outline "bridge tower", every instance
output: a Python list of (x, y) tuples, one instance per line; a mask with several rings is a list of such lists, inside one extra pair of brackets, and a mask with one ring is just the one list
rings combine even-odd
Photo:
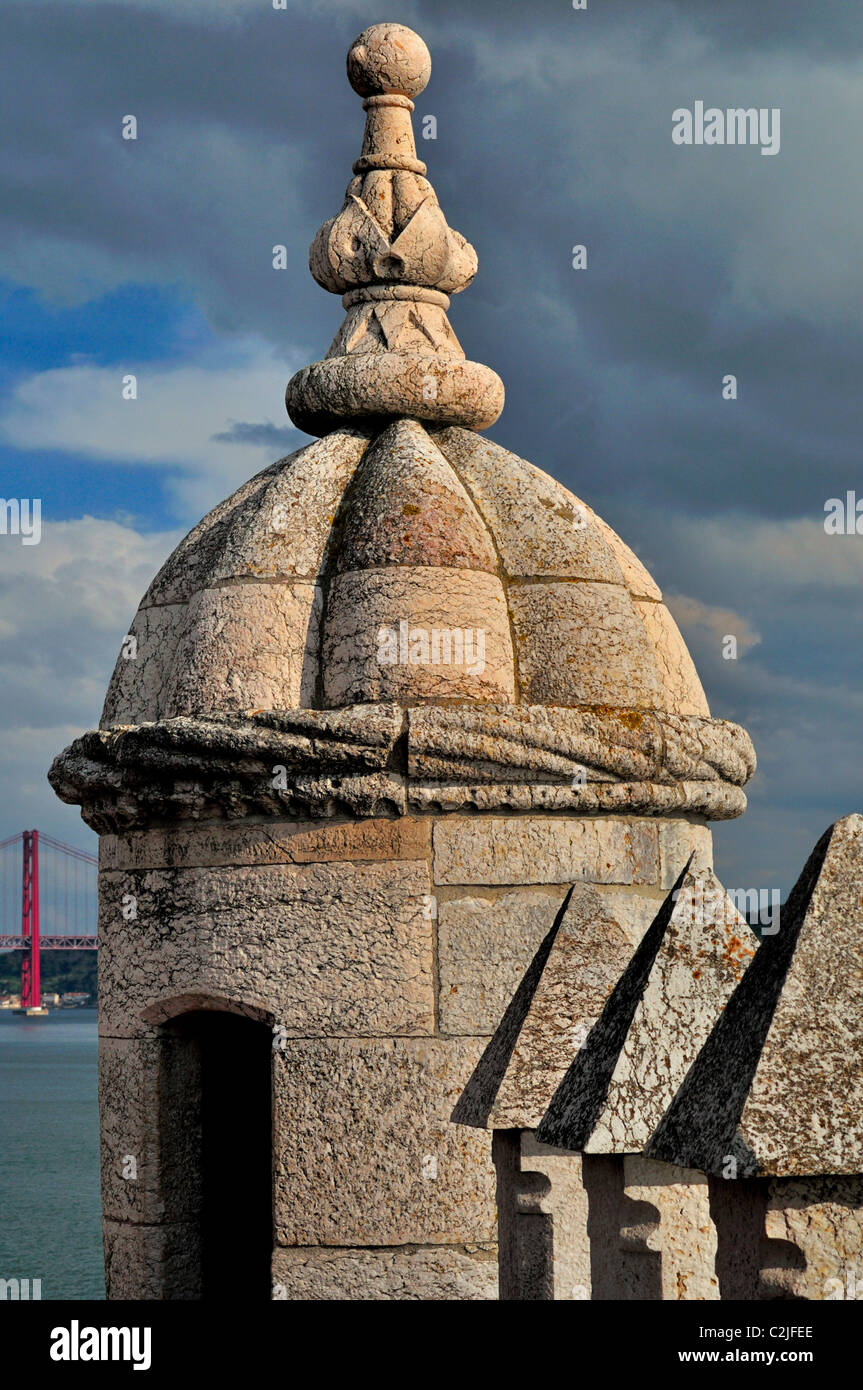
[(27, 943), (22, 955), (21, 972), (21, 1009), (29, 1014), (47, 1013), (41, 1003), (40, 960), (39, 887), (39, 831), (34, 829), (22, 833), (22, 921), (21, 934)]

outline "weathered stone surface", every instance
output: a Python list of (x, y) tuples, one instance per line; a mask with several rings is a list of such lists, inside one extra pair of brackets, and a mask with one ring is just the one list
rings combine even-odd
[(646, 819), (602, 819), (528, 816), (520, 817), (475, 817), (452, 816), (435, 822), (433, 833), (435, 883), (440, 884), (487, 885), (561, 883), (584, 880), (600, 883), (656, 884), (659, 876), (657, 823)]
[(382, 23), (369, 26), (355, 39), (348, 52), (347, 65), (348, 78), (354, 90), (364, 97), (386, 93), (400, 93), (410, 98), (419, 95), (428, 83), (431, 71), (431, 60), (427, 47), (418, 34), (401, 24)]
[(495, 537), (505, 574), (512, 578), (554, 576), (621, 584), (623, 580), (622, 570), (608, 542), (596, 526), (593, 511), (543, 471), (492, 442), (464, 429), (450, 428), (436, 436), (436, 443), (464, 482)]
[(496, 575), (451, 568), (400, 568), (352, 572), (336, 576), (330, 587), (327, 601), (322, 659), (325, 705), (338, 707), (359, 701), (453, 698), (506, 701), (514, 698), (514, 671), (509, 623), (502, 586)]
[(720, 1296), (715, 1268), (716, 1234), (709, 1213), (707, 1180), (700, 1174), (662, 1164), (652, 1164), (640, 1158), (572, 1154), (538, 1142), (531, 1130), (505, 1130), (494, 1133), (494, 1148), (500, 1212), (500, 1298), (523, 1300), (698, 1300), (715, 1300)]
[(426, 1301), (455, 1300), (464, 1301), (495, 1300), (497, 1296), (497, 1251), (493, 1245), (441, 1246), (411, 1246), (380, 1250), (311, 1248), (289, 1249), (281, 1247), (274, 1252), (273, 1263), (274, 1297), (290, 1300), (361, 1301)]
[(364, 456), (345, 501), (343, 515), (337, 520), (341, 536), (334, 564), (339, 573), (391, 566), (442, 566), (496, 573), (497, 560), (488, 534), (475, 507), (452, 468), (424, 429), (416, 421), (397, 420), (378, 435)]
[(176, 652), (184, 629), (186, 608), (182, 603), (139, 609), (124, 640), (107, 692), (100, 723), (101, 728), (160, 719), (167, 713), (176, 676)]
[[(273, 610), (280, 627), (292, 602), (300, 604), (291, 625), (306, 631), (309, 615), (301, 610), (310, 586), (296, 586), (295, 597), (246, 592), (235, 598), (218, 587), (237, 580), (317, 578), (341, 495), (368, 442), (366, 434), (343, 429), (264, 470), (209, 514), (185, 539), (156, 576), (128, 632), (137, 641), (136, 657), (119, 656), (103, 712), (101, 727), (152, 720), (199, 708), (240, 708), (230, 696), (245, 662), (267, 666), (274, 635)], [(313, 703), (314, 670), (301, 688), (299, 679), (279, 680), (271, 670), (260, 703), (271, 704), (270, 693), (289, 691), (292, 697), (275, 703)], [(213, 666), (213, 691), (195, 692), (195, 673), (183, 670), (187, 662), (198, 669), (198, 682), (205, 682)], [(185, 604), (203, 590), (214, 590), (219, 597), (199, 598), (188, 611)], [(246, 704), (259, 703), (253, 689)], [(185, 634), (185, 653), (177, 656)], [(236, 642), (225, 654), (225, 644)]]
[(493, 1149), (498, 1181), (500, 1272), (500, 1299), (510, 1301), (586, 1300), (592, 1296), (592, 1251), (589, 1233), (590, 1203), (582, 1172), (582, 1158), (538, 1143), (530, 1130), (503, 1130), (494, 1132)]
[[(351, 293), (347, 315), (329, 350), (324, 366), (366, 353), (372, 373), (376, 372), (381, 356), (381, 343), (385, 342), (393, 354), (410, 354), (416, 359), (427, 356), (430, 345), (437, 351), (437, 366), (442, 366), (444, 358), (458, 373), (465, 355), (447, 319), (447, 296), (430, 291), (421, 300), (406, 298), (412, 291), (406, 286), (372, 286)], [(380, 241), (380, 228), (363, 219), (357, 204), (353, 202), (350, 213), (361, 234), (369, 232)]]
[(646, 1146), (711, 1029), (755, 953), (756, 939), (728, 899), (712, 871), (682, 874), (635, 953), (559, 1087), (536, 1133), (539, 1141), (594, 1153), (638, 1153)]
[(101, 869), (148, 869), (339, 861), (381, 861), (428, 858), (431, 842), (431, 823), (428, 818), (405, 817), (401, 818), (322, 823), (290, 820), (229, 824), (211, 823), (163, 828), (119, 836), (102, 835), (99, 848)]
[[(99, 1038), (99, 1068), (100, 1145), (103, 1215), (108, 1220), (151, 1223), (193, 1220), (199, 1218), (200, 1193), (192, 1180), (200, 1099), (192, 1057), (171, 1036), (152, 1039)], [(176, 1161), (165, 1167), (161, 1156), (169, 1146)], [(161, 1125), (154, 1124), (154, 1116), (161, 1117)]]
[[(316, 817), (401, 815), (409, 810), (440, 813), (462, 809), (651, 815), (729, 818), (740, 814), (747, 802), (738, 785), (752, 775), (754, 756), (746, 732), (725, 722), (628, 710), (599, 711), (474, 705), (404, 710), (396, 704), (363, 704), (332, 710), (249, 710), (238, 714), (186, 717), (87, 733), (55, 760), (48, 777), (60, 798), (83, 806), (83, 816), (96, 831), (113, 833), (156, 822), (221, 818), (227, 805), (235, 817), (285, 816)], [(456, 781), (425, 780), (433, 769), (448, 772)]]
[(623, 576), (623, 581), (633, 597), (661, 601), (662, 593), (652, 577), (636, 555), (601, 517), (596, 516), (594, 524), (607, 543), (617, 561)]
[(661, 684), (665, 694), (664, 707), (678, 714), (708, 717), (710, 713), (708, 703), (690, 655), (678, 628), (668, 609), (661, 603), (637, 601), (635, 606), (642, 619), (651, 645)]
[[(863, 1295), (863, 1176), (815, 1177), (807, 1179), (772, 1179), (768, 1186), (765, 1232), (769, 1242), (782, 1242), (792, 1246), (798, 1257), (794, 1263), (786, 1257), (780, 1266), (762, 1268), (760, 1297), (830, 1301), (860, 1300)], [(764, 1251), (769, 1257), (769, 1243)]]
[(405, 813), (405, 779), (401, 773), (379, 771), (390, 764), (403, 724), (403, 712), (391, 704), (332, 710), (247, 711), (241, 716), (222, 715), (215, 719), (182, 717), (153, 724), (90, 732), (71, 745), (49, 770), (49, 781), (62, 799), (78, 801), (81, 788), (87, 787), (85, 818), (98, 832), (114, 832), (155, 822), (222, 818), (227, 807), (236, 819), (263, 815), (374, 816)]
[(442, 813), (468, 810), (518, 813), (529, 812), (565, 812), (581, 816), (595, 814), (609, 815), (678, 814), (686, 813), (716, 820), (732, 819), (742, 814), (748, 803), (741, 789), (722, 783), (686, 782), (666, 787), (655, 783), (598, 783), (568, 786), (516, 783), (477, 784), (463, 783), (410, 783), (406, 787), (405, 805), (412, 811)]
[(444, 430), (435, 438), (440, 449), (450, 460), (471, 493), (494, 536), (506, 574), (513, 578), (544, 576), (623, 583), (634, 597), (661, 601), (661, 592), (637, 556), (592, 509), (539, 469), (491, 441), (456, 427)]
[(251, 478), (209, 512), (181, 541), (155, 576), (141, 603), (141, 608), (172, 603), (186, 603), (193, 593), (206, 586), (227, 537), (231, 534), (236, 514), (248, 502), (253, 511), (257, 511), (261, 499), (271, 482), (281, 471), (291, 468), (304, 452), (315, 445), (307, 446), (275, 462)]
[(854, 814), (835, 823), (818, 842), (783, 910), (778, 932), (766, 937), (746, 978), (729, 1001), (650, 1146), (655, 1156), (721, 1174), (732, 1158), (739, 1176), (762, 1174), (802, 1177), (811, 1174), (858, 1174), (863, 1166), (863, 1110), (859, 1064), (863, 1035), (863, 817)]
[(316, 682), (320, 621), (323, 603), (322, 589), (310, 584), (260, 582), (228, 585), (201, 591), (190, 600), (185, 633), (177, 651), (172, 687), (166, 701), (166, 716), (205, 715), (219, 711), (232, 712), (255, 708), (278, 709), (313, 705)]
[[(510, 891), (497, 896), (472, 896), (443, 899), (438, 905), (438, 963), (440, 986), (439, 1019), (443, 1034), (488, 1036), (495, 1031), (520, 981), (553, 922), (568, 885), (553, 888)], [(604, 912), (616, 920), (633, 946), (638, 943), (662, 902), (661, 896), (647, 896), (644, 890), (634, 891), (604, 887), (596, 891)]]
[(624, 1158), (625, 1195), (629, 1202), (648, 1204), (658, 1215), (655, 1224), (646, 1223), (638, 1233), (630, 1228), (629, 1240), (643, 1240), (645, 1251), (658, 1254), (660, 1275), (658, 1297), (664, 1301), (715, 1301), (721, 1298), (716, 1270), (717, 1235), (710, 1213), (708, 1182), (703, 1174), (633, 1155)]
[(694, 873), (713, 868), (713, 847), (711, 830), (706, 826), (695, 824), (690, 821), (663, 818), (658, 821), (661, 874), (660, 887), (667, 889), (672, 888), (680, 874), (691, 858), (690, 872)]
[(550, 789), (585, 790), (594, 783), (666, 783), (676, 788), (689, 779), (744, 784), (755, 770), (754, 750), (743, 729), (723, 721), (637, 710), (630, 707), (575, 709), (497, 704), (471, 707), (421, 706), (406, 711), (408, 734), (408, 770), (412, 778), (491, 783), (535, 782)]
[(650, 709), (667, 708), (648, 636), (627, 590), (621, 585), (571, 581), (509, 585), (508, 598), (512, 613), (521, 688), (526, 702), (564, 705), (601, 704)]
[[(351, 52), (363, 55), (360, 67), (349, 62), (349, 73), (358, 90), (376, 93), (367, 103), (363, 150), (341, 212), (320, 228), (309, 253), (312, 274), (325, 289), (342, 295), (348, 315), (325, 360), (302, 369), (288, 384), (285, 404), (298, 427), (322, 434), (343, 420), (406, 417), (484, 428), (496, 419), (503, 405), (503, 384), (489, 368), (466, 360), (446, 317), (449, 292), (465, 289), (477, 271), (476, 253), (463, 237), (448, 226), (416, 151), (410, 117), (412, 102), (387, 83), (404, 80), (389, 63), (377, 66), (370, 78), (372, 55), (388, 48), (392, 33), (400, 36), (392, 51), (399, 50), (402, 75), (405, 52), (428, 53), (421, 39), (403, 26), (377, 25), (364, 32)], [(417, 78), (411, 87), (421, 91), (425, 78)]]
[[(632, 710), (588, 710), (496, 704), (473, 707), (423, 706), (407, 710), (408, 770), (413, 778), (484, 782), (516, 781), (571, 784), (577, 773), (586, 782), (663, 777), (664, 731), (657, 716)], [(691, 759), (690, 770), (716, 776), (715, 768), (706, 766), (704, 759)]]
[(247, 577), (317, 578), (341, 494), (368, 442), (367, 435), (348, 427), (307, 445), (263, 470), (210, 512), (179, 545), (156, 576), (142, 603), (142, 609), (154, 605), (187, 601), (196, 592), (224, 579)]
[(405, 1244), (492, 1242), (496, 1239), (494, 1216), (494, 1182), (488, 1137), (448, 1123), (452, 1108), (482, 1046), (479, 1042), (411, 1039), (293, 1042), (275, 1056), (275, 1132), (280, 1136), (275, 1161), (275, 1215), (277, 1242), (286, 1245), (320, 1244), (386, 1246)]
[(199, 1229), (196, 1223), (177, 1223), (154, 1226), (104, 1220), (103, 1227), (107, 1297), (112, 1300), (197, 1300), (201, 1298), (200, 1274), (201, 1262)]
[[(253, 1004), (265, 1010), (291, 1036), (427, 1033), (433, 1031), (432, 932), (428, 870), (424, 862), (402, 861), (396, 864), (337, 863), (200, 870), (163, 870), (103, 873), (100, 900), (100, 1024), (102, 1033), (130, 1036), (150, 1033), (141, 1013), (177, 995), (202, 994)], [(134, 901), (134, 919), (123, 918), (124, 899)]]
[(504, 1128), (533, 1129), (538, 1125), (569, 1066), (605, 1006), (607, 1000), (631, 956), (631, 947), (621, 927), (604, 910), (602, 901), (592, 888), (582, 884), (569, 890), (452, 1115), (457, 1123)]
[(524, 890), (491, 899), (475, 896), (441, 900), (438, 905), (438, 933), (439, 1009), (440, 1027), (443, 1034), (488, 1036), (494, 1032), (521, 978), (551, 926), (566, 890)]
[(288, 413), (295, 426), (310, 433), (322, 434), (350, 422), (378, 426), (399, 415), (433, 423), (455, 423), (481, 431), (494, 423), (503, 409), (505, 391), (498, 375), (483, 364), (453, 359), (449, 354), (418, 356), (399, 351), (358, 353), (329, 358), (301, 369), (290, 381), (285, 394)]
[[(286, 815), (315, 816), (403, 814), (409, 808), (440, 813), (459, 809), (684, 815), (724, 819), (740, 814), (747, 802), (739, 788), (755, 770), (754, 752), (745, 731), (725, 721), (627, 709), (574, 709), (491, 704), (402, 708), (395, 704), (369, 703), (328, 710), (248, 710), (242, 713), (179, 718), (86, 734), (55, 760), (48, 777), (60, 797), (84, 807), (84, 818), (101, 833), (167, 819), (220, 817), (228, 804), (236, 816)], [(277, 784), (272, 773), (279, 766), (287, 770), (287, 783)]]
[(663, 896), (661, 890), (639, 886), (626, 887), (599, 885), (591, 885), (591, 890), (597, 894), (605, 915), (611, 918), (620, 926), (631, 946), (636, 947), (646, 934), (662, 904)]
[(290, 465), (274, 473), (265, 490), (251, 498), (235, 510), (230, 527), (222, 537), (219, 549), (212, 556), (206, 586), (238, 579), (318, 579), (333, 541), (333, 525), (344, 491), (369, 444), (367, 435), (354, 430), (339, 430), (307, 446), (292, 458)]

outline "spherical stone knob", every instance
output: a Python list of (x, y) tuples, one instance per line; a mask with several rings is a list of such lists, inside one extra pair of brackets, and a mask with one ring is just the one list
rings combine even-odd
[(431, 73), (431, 58), (428, 48), (420, 36), (406, 26), (394, 23), (380, 23), (366, 28), (353, 42), (347, 56), (347, 70), (349, 81), (356, 92), (363, 97), (390, 94), (397, 94), (413, 98), (423, 91), (427, 84)]

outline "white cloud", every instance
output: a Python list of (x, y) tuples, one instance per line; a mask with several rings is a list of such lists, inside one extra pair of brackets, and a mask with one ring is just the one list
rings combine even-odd
[(729, 514), (708, 519), (668, 516), (666, 530), (668, 541), (685, 548), (696, 563), (693, 571), (725, 576), (726, 584), (738, 593), (744, 586), (751, 602), (763, 603), (766, 596), (786, 603), (796, 591), (851, 589), (858, 593), (863, 583), (863, 538), (855, 536), (829, 536), (824, 530), (823, 515), (772, 521)]
[[(280, 455), (272, 444), (232, 443), (213, 438), (246, 421), (290, 430), (282, 455), (310, 441), (292, 427), (284, 410), (283, 395), (287, 379), (296, 370), (259, 343), (248, 343), (234, 350), (229, 366), (222, 360), (199, 366), (125, 362), (112, 367), (77, 365), (34, 374), (19, 382), (0, 413), (0, 438), (23, 450), (66, 450), (109, 463), (161, 465), (173, 473), (169, 483), (184, 517), (193, 521), (250, 476)], [(137, 377), (137, 400), (123, 400), (123, 377), (130, 372)]]
[[(863, 587), (863, 536), (829, 536), (824, 529), (824, 515), (819, 498), (810, 517), (775, 519), (753, 517), (731, 510), (705, 517), (682, 514), (661, 507), (647, 508), (620, 500), (614, 509), (613, 526), (630, 544), (635, 544), (640, 557), (662, 585), (671, 592), (684, 586), (676, 577), (686, 576), (686, 589), (704, 603), (719, 603), (745, 612), (758, 629), (764, 625), (759, 615), (768, 610), (789, 610), (789, 601), (801, 595), (828, 603), (833, 590), (836, 603), (846, 602), (850, 594), (856, 598)], [(844, 486), (834, 479), (834, 493), (844, 496)]]
[(709, 605), (687, 596), (666, 594), (665, 599), (668, 607), (684, 632), (696, 626), (705, 629), (713, 639), (721, 643), (728, 633), (736, 637), (739, 651), (744, 652), (761, 642), (761, 638), (750, 626), (746, 619), (732, 610)]
[(40, 545), (23, 547), (14, 536), (0, 537), (0, 686), (3, 690), (4, 733), (0, 745), (0, 838), (32, 824), (80, 844), (84, 835), (76, 810), (60, 806), (44, 777), (54, 756), (77, 735), (98, 723), (105, 691), (124, 633), (153, 575), (181, 537), (179, 532), (144, 535), (127, 526), (87, 517), (74, 521), (44, 524)]
[(77, 521), (43, 522), (41, 544), (25, 547), (13, 536), (0, 537), (0, 622), (5, 636), (0, 651), (0, 681), (4, 689), (4, 712), (14, 720), (32, 724), (67, 723), (74, 719), (91, 724), (98, 718), (104, 691), (121, 639), (152, 576), (182, 536), (182, 531), (144, 534), (119, 523), (86, 516)]

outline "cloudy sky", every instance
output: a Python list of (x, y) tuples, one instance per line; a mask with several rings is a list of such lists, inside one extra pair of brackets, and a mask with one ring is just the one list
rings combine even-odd
[[(284, 416), (283, 385), (297, 367), (324, 354), (343, 312), (308, 276), (307, 247), (319, 224), (338, 210), (363, 131), (361, 105), (344, 80), (344, 53), (360, 28), (392, 18), (421, 30), (435, 65), (416, 114), (437, 116), (437, 140), (419, 143), (448, 220), (478, 248), (480, 275), (450, 314), (467, 355), (495, 367), (507, 385), (507, 407), (490, 436), (549, 471), (607, 517), (656, 575), (687, 637), (715, 713), (746, 725), (761, 760), (744, 819), (716, 829), (717, 866), (726, 886), (789, 888), (818, 836), (835, 817), (863, 808), (863, 536), (825, 534), (824, 502), (863, 486), (860, 460), (863, 297), (860, 133), (863, 115), (863, 28), (847, 0), (753, 6), (752, 0), (590, 0), (582, 13), (565, 0), (407, 0), (385, 12), (353, 0), (180, 0), (1, 0), (5, 48), (0, 352), (0, 493), (43, 500), (43, 538), (37, 547), (0, 535), (0, 675), (5, 736), (0, 747), (0, 838), (31, 824), (86, 848), (96, 839), (50, 792), (44, 774), (53, 754), (98, 718), (107, 678), (137, 602), (163, 557), (202, 514), (253, 472), (306, 441)], [(781, 150), (770, 158), (755, 147), (681, 147), (671, 142), (672, 111), (703, 99), (706, 106), (780, 108)], [(121, 399), (124, 374), (138, 375), (138, 401)], [(571, 268), (574, 244), (587, 244), (588, 269)], [(737, 375), (738, 400), (722, 400), (722, 378)], [(738, 660), (722, 659), (724, 635), (738, 637)], [(126, 114), (137, 116), (138, 140), (120, 138)], [(272, 269), (272, 247), (287, 245), (287, 269)]]

